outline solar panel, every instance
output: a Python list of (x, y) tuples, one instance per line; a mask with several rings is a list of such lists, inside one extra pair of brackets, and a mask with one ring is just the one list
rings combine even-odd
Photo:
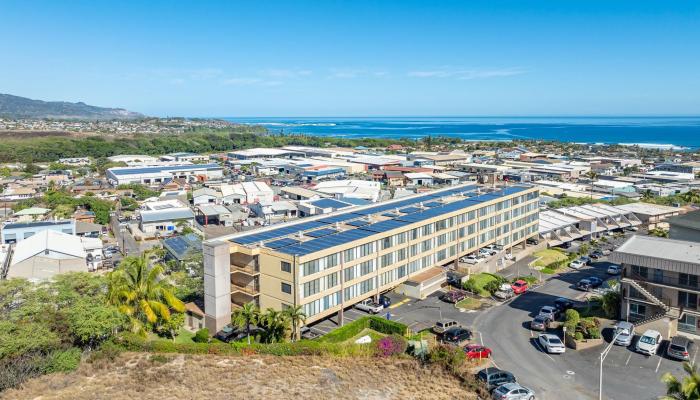
[(383, 216), (393, 218), (400, 216), (398, 215), (400, 214), (392, 213), (385, 213), (381, 215)]
[(378, 232), (383, 232), (405, 226), (409, 224), (409, 222), (397, 220), (388, 220), (372, 224), (366, 225), (360, 228), (361, 230), (365, 230), (380, 233)]
[(402, 213), (407, 214), (415, 213), (421, 211), (421, 209), (416, 207), (405, 207), (407, 208), (400, 209), (398, 210)]
[(444, 203), (436, 201), (432, 202), (430, 202), (424, 203), (424, 206), (429, 207), (435, 207), (442, 206)]
[(357, 219), (359, 220), (355, 220), (346, 222), (347, 225), (355, 226), (356, 227), (360, 227), (369, 224), (370, 222), (364, 219)]
[(328, 228), (323, 228), (325, 229), (321, 229), (304, 233), (305, 236), (313, 237), (315, 238), (329, 235), (338, 232), (337, 230)]
[(300, 243), (300, 241), (295, 239), (285, 238), (286, 239), (282, 239), (265, 243), (265, 246), (272, 249), (277, 249), (288, 246), (294, 245)]

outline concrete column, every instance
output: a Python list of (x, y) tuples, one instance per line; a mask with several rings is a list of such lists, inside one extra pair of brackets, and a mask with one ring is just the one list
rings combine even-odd
[(231, 307), (230, 256), (229, 245), (224, 242), (203, 242), (204, 280), (205, 320), (205, 325), (209, 330), (211, 334), (214, 334), (231, 322)]

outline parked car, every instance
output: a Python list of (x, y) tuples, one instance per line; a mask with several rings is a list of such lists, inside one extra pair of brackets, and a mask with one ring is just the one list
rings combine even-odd
[(383, 294), (379, 296), (379, 304), (382, 305), (383, 308), (388, 308), (391, 304), (391, 299), (387, 296)]
[(613, 264), (614, 265), (610, 265), (607, 270), (607, 274), (614, 275), (618, 275), (620, 274), (622, 270), (621, 266)]
[(565, 312), (565, 311), (574, 307), (574, 302), (571, 300), (566, 298), (560, 297), (561, 298), (557, 298), (554, 302), (554, 307), (561, 313)]
[(538, 315), (545, 316), (549, 318), (554, 321), (558, 319), (559, 315), (559, 310), (554, 306), (542, 306), (540, 310), (538, 314)]
[(356, 304), (355, 303), (355, 308), (359, 310), (364, 311), (371, 314), (377, 314), (382, 311), (384, 307), (380, 304), (375, 302), (371, 299), (366, 299)]
[(478, 251), (478, 254), (483, 256), (486, 257), (491, 256), (496, 254), (497, 252), (483, 248)]
[(633, 226), (625, 228), (629, 231), (633, 232), (637, 232), (639, 229), (639, 228), (635, 226)]
[(669, 345), (667, 349), (667, 356), (678, 360), (685, 361), (689, 361), (691, 352), (694, 347), (694, 342), (687, 338), (682, 336), (674, 336), (671, 340)]
[(647, 355), (653, 355), (657, 353), (659, 347), (662, 340), (662, 336), (658, 331), (652, 330), (647, 330), (639, 339), (636, 344), (635, 349), (638, 352)]
[(592, 259), (590, 257), (586, 256), (580, 256), (579, 259), (584, 262), (585, 262), (586, 265), (591, 265), (592, 263)]
[(447, 276), (447, 284), (453, 287), (462, 289), (462, 284), (461, 277), (456, 275), (452, 273), (448, 273)]
[(461, 290), (453, 290), (443, 294), (439, 297), (440, 299), (441, 300), (450, 303), (456, 303), (462, 300), (467, 297), (467, 293), (465, 291)]
[(526, 240), (526, 244), (534, 245), (538, 245), (539, 244), (539, 240), (534, 238), (530, 238)]
[(635, 329), (634, 324), (626, 321), (619, 321), (615, 326), (615, 333), (617, 337), (614, 344), (624, 346), (629, 346), (632, 342), (635, 333)]
[(470, 255), (460, 258), (460, 261), (471, 265), (478, 264), (481, 260), (480, 258), (475, 255)]
[(603, 257), (603, 253), (599, 250), (595, 250), (588, 256), (593, 259), (599, 259)]
[(215, 338), (221, 341), (225, 342), (229, 342), (236, 334), (235, 329), (230, 325), (226, 325), (218, 332), (214, 335)]
[(432, 329), (434, 333), (439, 334), (441, 334), (453, 327), (458, 327), (459, 323), (457, 321), (449, 319), (442, 319), (438, 321), (437, 321), (433, 327)]
[(559, 337), (553, 334), (549, 334), (543, 333), (538, 336), (538, 340), (543, 349), (548, 353), (553, 354), (560, 354), (565, 352), (565, 348), (564, 344)]
[(484, 248), (490, 251), (494, 254), (496, 254), (501, 250), (503, 249), (503, 246), (498, 245), (494, 244), (492, 244), (487, 246)]
[(498, 400), (535, 400), (535, 395), (534, 391), (528, 388), (522, 386), (516, 383), (507, 383), (500, 386), (495, 389), (492, 394), (492, 398)]
[(577, 270), (582, 268), (587, 265), (586, 264), (583, 260), (579, 259), (575, 259), (577, 260), (573, 260), (569, 265), (570, 268)]
[(516, 280), (511, 286), (515, 294), (520, 294), (525, 293), (528, 289), (528, 284), (526, 281), (522, 280)]
[(506, 287), (502, 287), (494, 293), (494, 297), (495, 297), (502, 300), (506, 300), (511, 298), (515, 296), (515, 295), (514, 291), (510, 285), (506, 285)]
[(544, 315), (537, 315), (530, 323), (530, 328), (531, 330), (540, 331), (544, 331), (548, 330), (552, 321), (548, 316)]
[(300, 334), (301, 338), (306, 339), (310, 339), (308, 340), (314, 339), (322, 335), (320, 334), (322, 333), (317, 332), (306, 326), (304, 326), (300, 328)]
[(506, 253), (504, 256), (505, 259), (508, 260), (515, 261), (516, 257), (511, 253)]
[(463, 348), (468, 359), (479, 359), (488, 358), (491, 356), (492, 350), (484, 346), (477, 344), (469, 344)]
[(458, 346), (462, 345), (466, 342), (472, 338), (472, 333), (468, 329), (457, 326), (448, 329), (442, 334), (440, 339), (443, 343), (452, 344)]
[(485, 383), (486, 387), (490, 391), (501, 385), (508, 383), (516, 383), (516, 377), (511, 373), (494, 367), (491, 367), (480, 370), (477, 374), (477, 379)]
[(597, 277), (589, 277), (587, 278), (591, 284), (593, 288), (596, 288), (602, 285), (603, 284), (603, 280)]
[(586, 291), (590, 291), (592, 288), (591, 282), (586, 278), (579, 280), (576, 285), (576, 289)]

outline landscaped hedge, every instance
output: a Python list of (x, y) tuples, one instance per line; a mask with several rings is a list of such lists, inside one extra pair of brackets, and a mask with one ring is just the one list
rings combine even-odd
[(406, 335), (407, 331), (407, 326), (400, 323), (375, 316), (366, 316), (358, 319), (332, 331), (319, 339), (320, 342), (338, 343), (343, 342), (357, 335), (363, 330), (368, 328), (387, 335), (393, 334)]

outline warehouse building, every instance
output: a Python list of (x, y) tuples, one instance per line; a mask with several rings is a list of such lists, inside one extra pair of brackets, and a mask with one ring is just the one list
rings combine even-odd
[[(441, 266), (456, 262), (458, 258), (489, 244), (498, 244), (508, 247), (524, 244), (526, 240), (538, 235), (539, 191), (533, 187), (515, 186), (497, 189), (463, 185), (381, 203), (349, 208), (338, 212), (214, 239), (203, 242), (206, 326), (215, 333), (230, 322), (232, 309), (252, 301), (261, 308), (281, 310), (287, 307), (301, 305), (307, 316), (307, 323), (313, 323), (337, 313), (342, 322), (342, 310), (363, 300), (393, 289), (406, 293), (418, 291), (417, 296), (423, 297), (440, 286), (434, 279), (444, 276)], [(400, 288), (405, 283), (411, 287)]]
[(119, 167), (111, 168), (106, 171), (106, 175), (109, 182), (113, 185), (136, 183), (147, 185), (157, 185), (169, 182), (176, 178), (200, 181), (215, 180), (219, 180), (223, 178), (223, 169), (217, 164), (186, 164), (182, 165), (172, 165), (140, 167)]

